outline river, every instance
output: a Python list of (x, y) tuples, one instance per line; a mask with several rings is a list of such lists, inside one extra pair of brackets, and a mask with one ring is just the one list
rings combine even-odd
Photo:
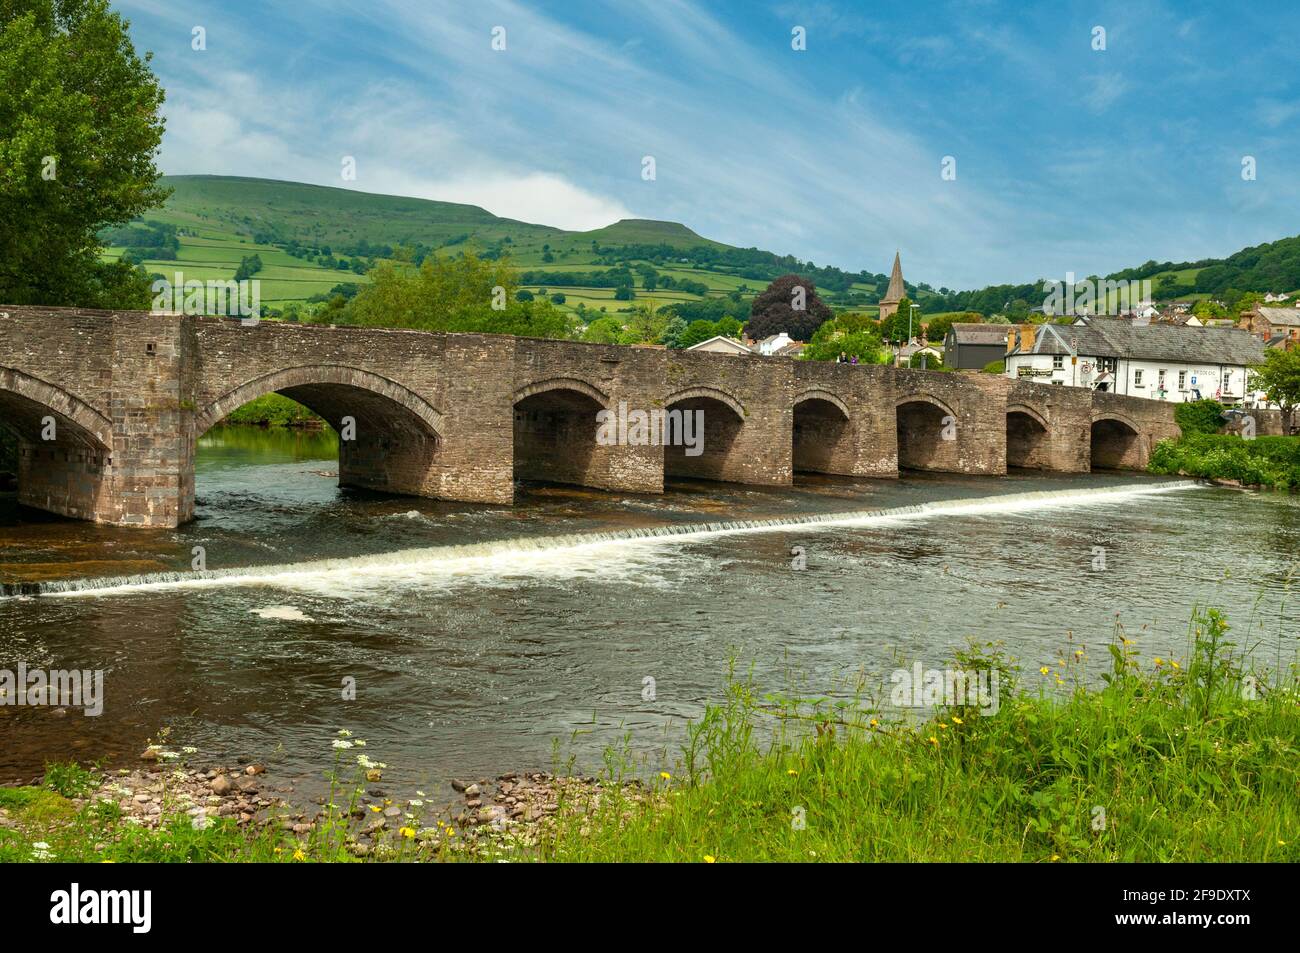
[[(0, 581), (12, 595), (0, 599), (0, 668), (104, 669), (103, 715), (0, 705), (0, 781), (29, 780), (49, 761), (76, 758), (131, 765), (158, 728), (170, 726), (173, 744), (195, 747), (194, 761), (265, 760), (281, 777), (315, 779), (334, 761), (329, 742), (341, 727), (364, 739), (391, 783), (436, 787), (453, 777), (552, 767), (557, 753), (594, 772), (606, 747), (626, 742), (648, 770), (673, 762), (685, 722), (720, 694), (733, 658), (766, 689), (832, 690), (861, 672), (882, 679), (905, 658), (940, 667), (968, 638), (1001, 639), (1034, 677), (1069, 644), (1083, 646), (1092, 677), (1104, 670), (1117, 616), (1146, 655), (1184, 656), (1190, 610), (1199, 603), (1228, 611), (1236, 641), (1270, 666), (1295, 660), (1300, 606), (1289, 596), (1300, 547), (1300, 500), (1130, 474), (1053, 475), (1025, 472), (997, 478), (911, 473), (896, 482), (801, 476), (792, 489), (675, 482), (661, 498), (543, 486), (524, 487), (514, 508), (387, 497), (337, 488), (334, 434), (217, 427), (200, 442), (196, 521), (175, 531), (118, 529), (41, 516), (0, 498)], [(202, 547), (207, 571), (194, 571), (195, 547)]]

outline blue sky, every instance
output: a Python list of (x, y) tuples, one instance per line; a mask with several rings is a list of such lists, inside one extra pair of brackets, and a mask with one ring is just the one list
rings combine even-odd
[[(627, 216), (681, 221), (707, 237), (855, 270), (886, 272), (897, 247), (908, 279), (952, 288), (1110, 271), (1144, 262), (1218, 256), (1300, 231), (1300, 2), (1267, 2), (846, 2), (778, 0), (557, 0), (538, 4), (480, 0), (377, 0), (267, 3), (242, 0), (115, 0), (168, 90), (163, 171), (260, 176), (478, 204), (499, 215), (575, 229), (595, 228)], [(356, 181), (341, 180), (342, 156), (356, 157)], [(790, 48), (795, 26), (806, 29), (806, 51)], [(1255, 158), (1256, 180), (1242, 180), (1242, 157)], [(206, 30), (206, 51), (191, 49), (195, 26)], [(956, 159), (956, 179), (941, 178), (944, 156)], [(642, 179), (642, 158), (655, 158), (656, 179)], [(491, 49), (496, 26), (505, 27), (506, 50)], [(1105, 51), (1092, 49), (1097, 26), (1105, 28)]]

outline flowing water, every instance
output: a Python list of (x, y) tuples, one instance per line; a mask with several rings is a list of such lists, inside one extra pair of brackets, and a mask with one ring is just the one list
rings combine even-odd
[[(1147, 656), (1185, 654), (1188, 619), (1196, 603), (1229, 612), (1237, 642), (1271, 666), (1295, 659), (1300, 606), (1288, 597), (1300, 547), (1300, 500), (1286, 495), (1255, 494), (1129, 474), (987, 478), (912, 473), (895, 482), (802, 476), (792, 489), (675, 482), (661, 498), (531, 485), (513, 508), (386, 497), (337, 488), (334, 435), (219, 427), (200, 442), (197, 521), (174, 531), (125, 530), (46, 517), (0, 502), (0, 669), (104, 669), (103, 715), (0, 705), (0, 781), (29, 780), (48, 759), (131, 763), (158, 728), (170, 726), (174, 744), (196, 747), (198, 761), (265, 760), (282, 776), (317, 779), (333, 760), (330, 741), (341, 727), (368, 741), (370, 756), (388, 763), (387, 781), (434, 786), (452, 777), (552, 767), (554, 746), (594, 770), (607, 746), (627, 741), (648, 767), (674, 755), (686, 721), (719, 695), (733, 658), (767, 689), (828, 690), (860, 673), (883, 679), (903, 659), (940, 668), (969, 637), (1003, 640), (1033, 676), (1070, 646), (1084, 646), (1090, 675), (1102, 672), (1117, 616)], [(193, 568), (199, 546), (207, 568)], [(355, 701), (342, 698), (354, 678)]]

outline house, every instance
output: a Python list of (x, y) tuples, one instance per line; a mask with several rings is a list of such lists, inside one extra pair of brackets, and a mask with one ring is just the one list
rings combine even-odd
[(1284, 338), (1288, 346), (1295, 346), (1292, 342), (1300, 342), (1300, 308), (1273, 308), (1261, 306), (1243, 316), (1240, 326), (1265, 341), (1278, 337)]
[(1284, 293), (1277, 293), (1267, 292), (1264, 297), (1265, 303), (1285, 302), (1289, 296)]
[(752, 356), (755, 352), (738, 340), (722, 335), (717, 335), (685, 349), (689, 351), (701, 351), (739, 356)]
[(943, 363), (947, 367), (958, 370), (967, 369), (981, 369), (991, 363), (1002, 360), (1007, 352), (1011, 326), (1004, 324), (958, 323), (952, 325), (944, 341)]
[(1229, 404), (1245, 399), (1248, 368), (1264, 361), (1264, 343), (1243, 329), (1194, 327), (1155, 323), (1137, 327), (1124, 320), (1094, 318), (1089, 323), (1069, 326), (1042, 325), (1030, 349), (1012, 348), (1006, 355), (1006, 375), (1014, 379), (1028, 379), (1057, 385), (1081, 387), (1174, 402), (1213, 398)]
[(898, 361), (901, 366), (911, 366), (911, 361), (914, 356), (919, 354), (924, 356), (928, 361), (940, 365), (943, 361), (943, 352), (933, 345), (926, 343), (919, 343), (914, 341), (901, 345), (898, 349)]
[(758, 341), (754, 345), (754, 350), (762, 356), (771, 356), (781, 349), (795, 342), (785, 331), (769, 336)]

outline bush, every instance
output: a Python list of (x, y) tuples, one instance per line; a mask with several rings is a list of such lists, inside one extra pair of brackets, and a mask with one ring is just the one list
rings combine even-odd
[(987, 364), (982, 368), (982, 372), (994, 374), (1005, 374), (1005, 360), (998, 360)]
[(1221, 403), (1212, 399), (1205, 399), (1176, 405), (1175, 418), (1185, 437), (1195, 434), (1211, 434), (1219, 432), (1224, 423), (1222, 415), (1225, 409)]
[(1247, 440), (1233, 434), (1193, 434), (1174, 441), (1163, 441), (1154, 448), (1148, 470), (1155, 473), (1184, 475), (1207, 479), (1232, 480), (1251, 486), (1264, 486), (1282, 490), (1300, 486), (1300, 437), (1270, 436)]

